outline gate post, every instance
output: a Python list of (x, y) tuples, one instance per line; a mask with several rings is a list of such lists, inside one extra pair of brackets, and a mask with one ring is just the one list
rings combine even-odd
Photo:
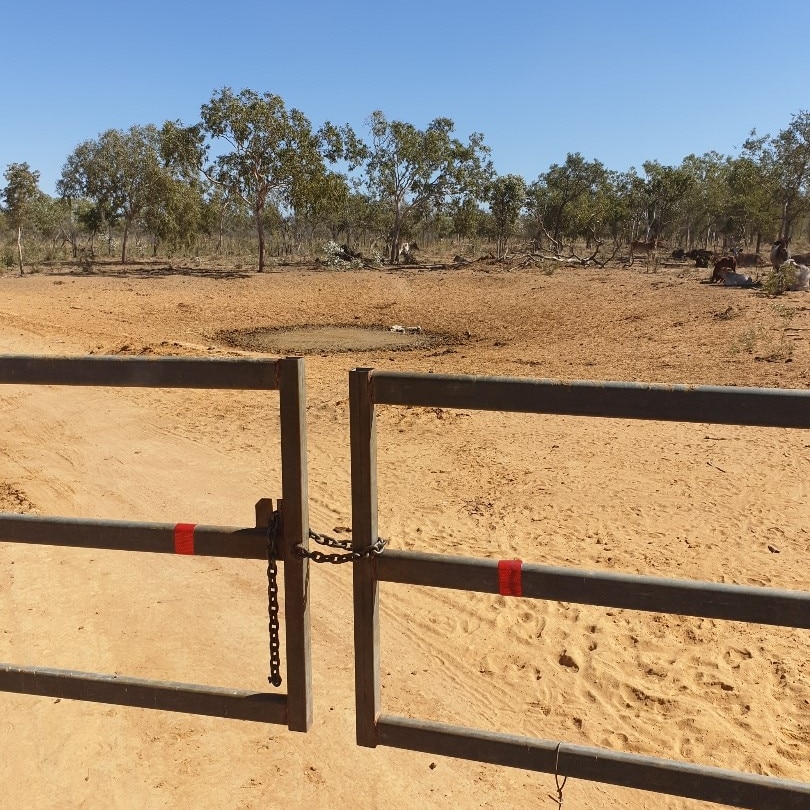
[[(379, 607), (379, 590), (373, 557), (367, 557), (353, 562), (354, 643), (355, 661), (356, 735), (358, 746), (377, 747), (377, 720), (380, 714)], [(376, 431), (374, 406), (371, 385), (371, 369), (359, 368), (350, 371), (349, 397), (350, 402), (351, 487), (352, 491), (352, 545), (356, 548), (368, 548), (377, 540), (378, 532), (377, 522)]]
[(284, 564), (286, 652), (287, 662), (288, 728), (295, 731), (308, 732), (313, 720), (310, 629), (309, 559), (296, 556), (292, 550), (299, 544), (307, 548), (309, 532), (304, 360), (300, 357), (290, 357), (279, 360), (283, 522), (283, 548), (281, 554)]

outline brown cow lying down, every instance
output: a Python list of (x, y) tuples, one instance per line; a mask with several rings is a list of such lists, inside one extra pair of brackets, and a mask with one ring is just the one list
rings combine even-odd
[(735, 256), (723, 256), (718, 258), (714, 261), (713, 268), (713, 272), (710, 279), (710, 283), (722, 282), (726, 273), (731, 272), (735, 272), (737, 268), (737, 262)]

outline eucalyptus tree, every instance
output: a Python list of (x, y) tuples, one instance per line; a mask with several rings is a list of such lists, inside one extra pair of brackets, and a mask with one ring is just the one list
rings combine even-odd
[(527, 185), (523, 177), (513, 174), (507, 174), (493, 179), (487, 190), (487, 201), (489, 205), (496, 236), (496, 247), (497, 259), (505, 257), (508, 240), (514, 229), (526, 201)]
[(209, 181), (223, 190), (227, 196), (239, 198), (251, 210), (258, 240), (258, 271), (263, 272), (265, 265), (265, 212), (272, 206), (293, 210), (295, 203), (307, 197), (313, 187), (324, 181), (326, 159), (336, 160), (344, 156), (346, 143), (351, 141), (351, 131), (327, 124), (317, 133), (308, 118), (296, 108), (288, 109), (280, 96), (269, 93), (260, 94), (247, 88), (237, 93), (226, 87), (213, 93), (211, 100), (201, 106), (201, 122), (187, 128), (176, 122), (163, 125), (167, 148), (174, 160), (201, 174)]
[(779, 230), (781, 217), (779, 208), (776, 202), (778, 195), (773, 179), (760, 163), (747, 156), (742, 156), (730, 160), (726, 180), (729, 190), (727, 215), (732, 226), (742, 233), (745, 242), (753, 241), (755, 252), (759, 252), (763, 238), (769, 241)]
[(311, 182), (298, 188), (292, 205), (297, 219), (309, 232), (311, 240), (319, 227), (328, 231), (332, 240), (338, 242), (341, 234), (349, 234), (353, 227), (351, 206), (352, 189), (345, 175), (331, 171), (326, 171)]
[(57, 189), (61, 196), (69, 198), (86, 197), (93, 201), (108, 225), (120, 220), (123, 224), (121, 262), (126, 263), (129, 232), (136, 220), (166, 192), (167, 170), (161, 158), (161, 133), (154, 125), (133, 126), (127, 131), (111, 129), (101, 134), (97, 141), (89, 140), (79, 144), (69, 156), (63, 168)]
[(214, 250), (218, 254), (225, 252), (225, 235), (246, 224), (251, 227), (252, 220), (243, 201), (239, 198), (228, 193), (227, 189), (214, 184), (210, 184), (204, 196), (201, 214), (201, 230), (209, 235), (215, 235), (216, 241)]
[(569, 153), (563, 165), (553, 164), (530, 185), (527, 192), (527, 207), (536, 225), (538, 233), (547, 236), (555, 249), (559, 254), (565, 237), (572, 241), (584, 233), (585, 223), (593, 220), (593, 212), (588, 209), (597, 189), (606, 176), (604, 166), (598, 161), (587, 162), (580, 153)]
[(24, 275), (23, 250), (23, 228), (30, 222), (36, 202), (41, 193), (38, 187), (38, 183), (40, 175), (39, 171), (33, 170), (27, 162), (9, 164), (4, 173), (6, 184), (1, 193), (5, 207), (6, 215), (11, 226), (16, 232), (18, 259), (20, 275)]
[(55, 254), (59, 246), (63, 246), (70, 241), (70, 225), (69, 208), (63, 200), (54, 198), (40, 191), (35, 196), (33, 201), (30, 220), (33, 230), (45, 241), (49, 242), (51, 255)]
[(664, 166), (657, 161), (647, 161), (642, 164), (646, 175), (644, 191), (648, 232), (648, 238), (657, 239), (672, 235), (682, 211), (684, 201), (695, 181), (689, 172), (681, 167)]
[(473, 239), (479, 235), (484, 217), (484, 212), (474, 197), (465, 196), (451, 201), (448, 207), (448, 214), (450, 218), (452, 227), (452, 233), (458, 241), (462, 239)]
[(453, 136), (454, 124), (449, 118), (436, 118), (423, 131), (403, 121), (388, 121), (381, 111), (374, 111), (368, 121), (371, 143), (365, 149), (365, 168), (367, 188), (371, 196), (386, 207), (389, 219), (390, 261), (394, 264), (398, 259), (403, 230), (451, 199), (468, 196), (481, 200), (485, 185), (492, 173), (488, 147), (483, 143), (483, 134), (473, 133), (465, 144)]
[(171, 253), (192, 248), (197, 237), (204, 230), (204, 200), (200, 183), (196, 181), (188, 182), (174, 175), (168, 171), (164, 171), (155, 178), (155, 186), (149, 200), (142, 210), (140, 219), (152, 238), (153, 255), (157, 254), (159, 246), (164, 242)]
[(631, 177), (628, 173), (606, 170), (598, 182), (590, 201), (590, 207), (592, 211), (591, 230), (591, 237), (601, 242), (610, 239), (615, 252), (624, 241), (623, 237), (627, 230), (627, 224), (631, 217), (630, 194), (632, 183)]
[(790, 238), (795, 221), (810, 208), (810, 111), (801, 111), (792, 117), (790, 125), (773, 138), (767, 135), (758, 138), (754, 130), (744, 144), (743, 155), (759, 163), (765, 176), (769, 178), (775, 193), (775, 202), (780, 212), (780, 222), (778, 238)]
[(677, 214), (673, 217), (672, 230), (683, 236), (683, 244), (690, 247), (701, 238), (704, 246), (708, 245), (713, 234), (719, 234), (736, 243), (743, 238), (743, 234), (729, 218), (729, 210), (731, 202), (728, 181), (729, 166), (728, 159), (713, 150), (701, 156), (689, 154), (678, 169), (690, 179), (684, 186), (685, 190), (677, 206)]

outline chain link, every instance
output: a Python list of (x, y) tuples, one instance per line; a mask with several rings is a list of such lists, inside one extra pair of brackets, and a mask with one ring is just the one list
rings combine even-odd
[[(267, 529), (267, 554), (269, 655), (270, 673), (267, 681), (276, 688), (282, 684), (280, 650), (280, 632), (277, 569), (277, 543), (281, 520), (280, 512), (273, 511)], [(298, 544), (293, 550), (296, 556), (309, 559), (317, 563), (341, 564), (381, 554), (387, 543), (383, 538), (379, 538), (368, 547), (360, 549), (352, 548), (351, 541), (338, 540), (327, 535), (317, 533), (310, 529), (309, 538), (320, 545), (341, 549), (342, 553), (326, 553), (316, 550), (309, 550)]]
[(316, 550), (310, 550), (305, 548), (300, 544), (294, 547), (294, 552), (296, 556), (308, 558), (316, 563), (322, 563), (341, 564), (375, 556), (381, 554), (388, 542), (384, 539), (379, 537), (370, 546), (362, 548), (354, 548), (349, 540), (339, 540), (324, 534), (317, 533), (310, 529), (309, 538), (320, 545), (340, 549), (345, 553), (326, 553)]
[(267, 570), (268, 586), (269, 645), (269, 652), (270, 674), (268, 678), (269, 683), (275, 687), (279, 687), (282, 682), (281, 672), (279, 611), (277, 573), (277, 540), (280, 523), (280, 515), (278, 511), (274, 511), (271, 516), (267, 532), (267, 550), (268, 566)]

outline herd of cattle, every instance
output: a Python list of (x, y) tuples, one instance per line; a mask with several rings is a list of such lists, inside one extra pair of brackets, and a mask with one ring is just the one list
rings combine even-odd
[[(725, 254), (718, 254), (706, 249), (695, 249), (688, 251), (679, 248), (672, 251), (672, 258), (678, 260), (693, 260), (697, 268), (708, 268), (712, 263), (712, 273), (708, 281), (729, 286), (751, 287), (758, 285), (751, 277), (737, 271), (741, 267), (760, 267), (766, 265), (758, 253), (743, 253), (737, 250), (733, 250)], [(789, 261), (795, 269), (795, 282), (787, 289), (810, 291), (810, 269), (807, 265), (810, 261), (810, 255), (791, 256), (787, 239), (780, 239), (772, 244), (769, 257), (771, 266), (776, 271)], [(631, 245), (630, 264), (633, 263), (634, 253), (646, 252), (648, 256), (658, 248), (655, 242), (636, 242)]]

